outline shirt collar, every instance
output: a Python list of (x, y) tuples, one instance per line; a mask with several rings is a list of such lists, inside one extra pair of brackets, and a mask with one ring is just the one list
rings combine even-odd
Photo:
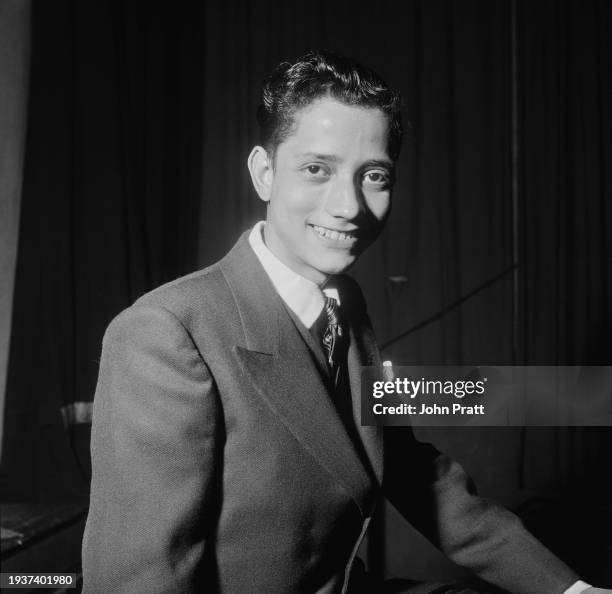
[(340, 299), (336, 288), (325, 288), (322, 292), (316, 284), (295, 272), (276, 257), (266, 246), (263, 239), (263, 231), (266, 221), (259, 221), (250, 232), (248, 240), (252, 248), (280, 297), (294, 313), (306, 328), (310, 328), (323, 310), (326, 296), (335, 298), (339, 305)]

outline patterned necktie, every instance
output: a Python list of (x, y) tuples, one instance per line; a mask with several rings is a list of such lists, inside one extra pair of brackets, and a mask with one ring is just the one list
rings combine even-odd
[(327, 318), (327, 325), (323, 333), (322, 341), (329, 367), (333, 371), (335, 366), (338, 364), (337, 357), (339, 350), (339, 342), (342, 337), (342, 328), (339, 322), (338, 313), (338, 305), (336, 299), (326, 296), (324, 308)]

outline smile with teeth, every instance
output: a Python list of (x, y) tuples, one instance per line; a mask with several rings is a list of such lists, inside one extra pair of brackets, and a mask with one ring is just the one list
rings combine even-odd
[(328, 239), (342, 241), (352, 241), (356, 239), (356, 235), (351, 232), (344, 232), (338, 231), (315, 225), (311, 225), (314, 231), (320, 236)]

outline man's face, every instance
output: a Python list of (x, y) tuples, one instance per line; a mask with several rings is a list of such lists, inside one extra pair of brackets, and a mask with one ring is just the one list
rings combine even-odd
[(380, 109), (350, 106), (326, 97), (314, 102), (296, 114), (294, 130), (277, 148), (271, 181), (265, 233), (266, 244), (273, 253), (294, 271), (320, 285), (331, 275), (347, 270), (380, 233), (389, 210), (393, 177), (393, 162), (388, 155), (388, 118)]

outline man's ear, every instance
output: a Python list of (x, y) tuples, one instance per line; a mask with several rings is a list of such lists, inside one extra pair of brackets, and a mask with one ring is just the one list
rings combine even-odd
[(255, 146), (252, 150), (248, 158), (247, 163), (253, 185), (262, 201), (268, 202), (270, 200), (272, 184), (274, 173), (271, 160), (266, 150), (260, 146)]

